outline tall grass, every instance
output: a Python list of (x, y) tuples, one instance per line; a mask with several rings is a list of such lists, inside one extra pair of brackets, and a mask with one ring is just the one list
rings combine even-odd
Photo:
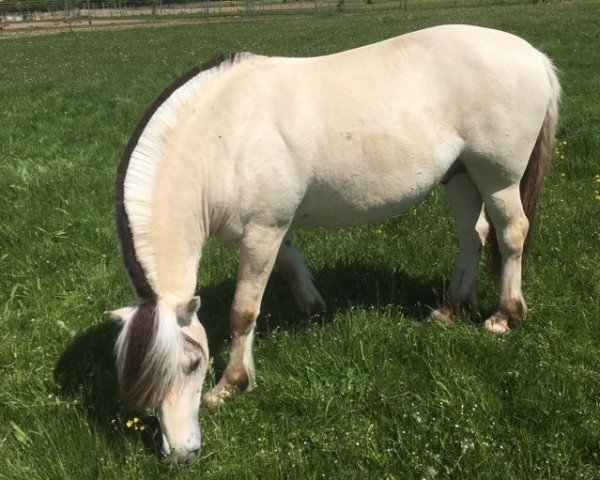
[[(600, 98), (600, 40), (597, 34), (600, 11), (590, 2), (360, 14), (342, 14), (246, 22), (62, 34), (2, 40), (0, 48), (0, 479), (310, 478), (600, 479), (600, 199)], [(531, 310), (523, 325), (508, 336), (490, 336), (478, 325), (462, 321), (447, 329), (422, 323), (430, 308), (442, 300), (456, 252), (454, 228), (441, 189), (403, 216), (380, 225), (336, 231), (308, 229), (294, 235), (314, 270), (317, 284), (332, 311), (326, 318), (308, 319), (295, 311), (292, 296), (276, 274), (267, 288), (256, 347), (259, 388), (236, 398), (215, 414), (202, 413), (203, 455), (189, 467), (172, 467), (155, 457), (156, 422), (150, 417), (140, 419), (146, 429), (127, 428), (116, 391), (112, 353), (116, 327), (104, 321), (100, 312), (132, 301), (118, 256), (112, 225), (113, 178), (120, 154), (139, 117), (162, 88), (190, 67), (223, 51), (242, 50), (281, 55), (313, 55), (347, 49), (426, 26), (450, 22), (478, 24), (516, 32), (550, 55), (558, 66), (565, 92), (556, 153), (543, 196), (523, 288)], [(209, 332), (215, 360), (208, 383), (212, 383), (226, 360), (227, 315), (237, 265), (234, 248), (210, 242), (200, 271), (201, 317)], [(483, 314), (490, 314), (495, 300), (494, 285), (482, 278)]]

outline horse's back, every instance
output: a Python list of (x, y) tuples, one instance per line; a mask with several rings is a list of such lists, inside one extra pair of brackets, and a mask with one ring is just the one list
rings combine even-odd
[[(445, 176), (458, 157), (468, 152), (464, 161), (478, 161), (485, 156), (492, 157), (500, 151), (514, 151), (532, 146), (544, 118), (550, 91), (542, 55), (525, 41), (508, 33), (473, 26), (449, 25), (423, 30), (355, 49), (326, 56), (298, 59), (257, 57), (239, 65), (221, 89), (234, 107), (224, 114), (221, 123), (229, 125), (252, 124), (235, 141), (242, 141), (245, 148), (229, 148), (240, 153), (233, 159), (239, 176), (237, 183), (245, 186), (242, 202), (246, 204), (261, 195), (256, 211), (264, 211), (264, 202), (281, 205), (282, 210), (297, 208), (295, 224), (341, 225), (374, 221), (399, 213), (420, 199)], [(524, 168), (528, 158), (521, 158), (513, 170), (518, 172)]]

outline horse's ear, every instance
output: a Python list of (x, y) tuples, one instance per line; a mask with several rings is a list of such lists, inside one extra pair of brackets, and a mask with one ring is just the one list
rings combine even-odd
[(177, 317), (186, 322), (190, 322), (195, 314), (199, 310), (201, 302), (199, 296), (194, 296), (189, 302), (180, 304), (177, 308), (176, 313), (177, 313)]
[(111, 311), (105, 311), (104, 313), (105, 317), (121, 325), (126, 324), (132, 317), (135, 309), (132, 307), (124, 307), (119, 309)]

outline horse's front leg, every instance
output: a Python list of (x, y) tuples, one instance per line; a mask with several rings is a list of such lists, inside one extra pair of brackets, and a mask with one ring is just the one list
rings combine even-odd
[(290, 286), (296, 302), (301, 310), (311, 313), (319, 313), (326, 311), (326, 305), (323, 299), (315, 287), (313, 281), (313, 277), (302, 255), (292, 243), (289, 235), (286, 235), (279, 250), (276, 261), (276, 266), (279, 271), (284, 277)]
[(260, 310), (260, 306), (266, 285), (274, 264), (278, 251), (286, 230), (272, 227), (252, 226), (247, 226), (245, 235), (240, 243), (238, 274), (235, 293), (230, 315), (231, 339), (231, 348), (229, 361), (219, 382), (212, 390), (204, 395), (204, 402), (210, 407), (216, 407), (222, 404), (225, 398), (235, 390), (246, 391), (252, 389), (255, 385), (254, 366), (252, 348), (255, 324)]

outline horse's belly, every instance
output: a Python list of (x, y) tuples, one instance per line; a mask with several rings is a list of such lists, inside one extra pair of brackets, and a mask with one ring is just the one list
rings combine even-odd
[(416, 181), (410, 185), (402, 181), (391, 181), (383, 178), (376, 182), (367, 181), (349, 185), (344, 183), (335, 185), (321, 184), (309, 187), (303, 201), (297, 210), (293, 222), (293, 226), (313, 226), (338, 227), (374, 223), (399, 214), (406, 210), (426, 196), (436, 182), (428, 180), (420, 182)]

